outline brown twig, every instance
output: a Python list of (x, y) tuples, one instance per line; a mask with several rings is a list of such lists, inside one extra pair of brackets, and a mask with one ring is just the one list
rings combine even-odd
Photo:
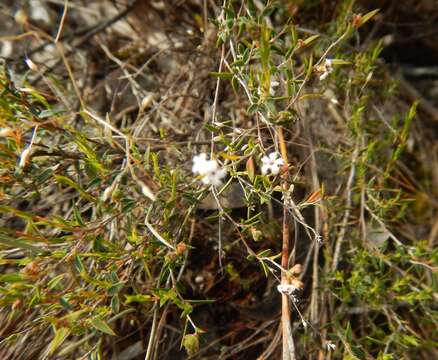
[(70, 0), (65, 0), (63, 13), (62, 16), (58, 30), (57, 35), (55, 39), (55, 43), (57, 43), (59, 40), (61, 36), (64, 26), (68, 9), (68, 1)]
[[(282, 338), (283, 342), (282, 349), (282, 360), (294, 360), (295, 356), (294, 345), (290, 321), (291, 321), (290, 317), (289, 296), (282, 292), (282, 314), (281, 318), (282, 328)], [(283, 202), (282, 248), (281, 267), (286, 270), (289, 268), (289, 254), (290, 250), (289, 247), (290, 243), (289, 234), (288, 198), (287, 194), (288, 190), (287, 172), (285, 172), (283, 176), (284, 204)], [(286, 167), (288, 163), (287, 151), (282, 128), (278, 126), (278, 133), (280, 150)], [(281, 278), (281, 284), (284, 285), (288, 284), (287, 272), (282, 271)]]

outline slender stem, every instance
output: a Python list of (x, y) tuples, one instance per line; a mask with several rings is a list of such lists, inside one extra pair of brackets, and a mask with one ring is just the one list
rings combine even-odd
[[(282, 295), (282, 314), (281, 318), (282, 324), (283, 354), (283, 360), (291, 360), (291, 355), (289, 351), (289, 341), (292, 336), (289, 331), (290, 323), (290, 318), (289, 299), (288, 295), (283, 293)], [(288, 215), (286, 206), (284, 206), (283, 213), (283, 235), (282, 252), (282, 256), (281, 265), (283, 269), (288, 269), (289, 247), (289, 232)], [(285, 272), (282, 272), (281, 279), (281, 284), (288, 284), (287, 276)]]
[[(282, 314), (281, 318), (282, 326), (282, 338), (283, 342), (282, 351), (282, 360), (295, 360), (295, 354), (290, 318), (290, 313), (289, 298), (287, 294), (282, 293)], [(289, 247), (290, 243), (289, 234), (290, 231), (289, 226), (288, 207), (289, 197), (288, 190), (287, 172), (285, 172), (283, 176), (283, 189), (284, 193), (282, 235), (282, 248), (281, 267), (287, 271), (289, 263), (289, 255), (290, 251)], [(279, 147), (285, 164), (288, 165), (288, 161), (286, 145), (282, 128), (278, 126)], [(281, 284), (288, 284), (287, 272), (282, 271), (281, 278)]]
[(69, 0), (65, 0), (63, 13), (61, 19), (57, 34), (56, 38), (55, 39), (55, 43), (59, 41), (64, 27), (64, 24), (65, 22), (68, 9), (68, 4)]
[(156, 329), (158, 312), (159, 310), (158, 302), (155, 302), (154, 307), (153, 319), (149, 340), (145, 357), (145, 360), (150, 360), (152, 355), (152, 347), (154, 342)]

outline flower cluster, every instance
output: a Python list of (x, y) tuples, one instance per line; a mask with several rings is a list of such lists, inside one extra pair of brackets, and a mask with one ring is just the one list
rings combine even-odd
[(321, 74), (320, 74), (319, 78), (321, 81), (328, 77), (328, 76), (333, 70), (333, 63), (332, 59), (325, 59), (324, 63), (323, 64), (318, 66), (317, 69)]
[(298, 288), (292, 284), (279, 284), (277, 287), (277, 289), (280, 293), (288, 295), (292, 295), (300, 289)]
[(336, 350), (336, 345), (330, 341), (327, 341), (325, 345), (326, 345), (327, 350), (332, 351)]
[[(199, 175), (203, 184), (218, 186), (222, 185), (223, 179), (227, 174), (227, 170), (219, 166), (218, 162), (214, 159), (207, 159), (207, 153), (202, 153), (193, 157), (193, 162), (192, 171), (195, 175)], [(262, 162), (261, 171), (263, 175), (271, 174), (274, 175), (278, 175), (282, 166), (284, 165), (284, 161), (278, 152), (273, 152), (268, 155), (262, 157), (261, 162)]]
[(193, 173), (202, 177), (201, 179), (204, 184), (209, 185), (220, 186), (222, 183), (222, 179), (226, 176), (227, 172), (226, 168), (221, 168), (215, 159), (207, 160), (207, 155), (204, 153), (202, 153), (193, 157), (193, 162), (192, 171)]
[(284, 165), (284, 161), (281, 157), (281, 155), (277, 152), (273, 152), (266, 156), (262, 157), (261, 162), (262, 160), (262, 165), (261, 170), (263, 175), (270, 173), (274, 175), (277, 175), (280, 171), (281, 167)]

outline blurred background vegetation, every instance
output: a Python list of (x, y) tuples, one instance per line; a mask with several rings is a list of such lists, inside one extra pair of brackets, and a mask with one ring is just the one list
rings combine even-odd
[[(3, 0), (0, 5), (0, 353), (1, 359), (281, 359), (280, 295), (277, 289), (282, 270), (298, 288), (291, 297), (291, 327), (294, 346), (287, 359), (434, 359), (437, 353), (438, 129), (438, 8), (435, 1), (222, 0), (151, 1), (147, 0)], [(209, 153), (228, 174), (222, 187), (206, 187), (192, 171), (192, 158), (199, 153)], [(261, 174), (262, 157), (278, 151), (287, 163), (278, 176)], [(284, 234), (291, 240), (287, 269), (281, 268), (280, 259)], [(301, 271), (288, 271), (299, 263)]]

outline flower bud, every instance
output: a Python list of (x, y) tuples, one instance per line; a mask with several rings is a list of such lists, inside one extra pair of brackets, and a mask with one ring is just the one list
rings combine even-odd
[(290, 269), (290, 273), (293, 275), (299, 275), (302, 271), (302, 265), (300, 264), (296, 264)]

